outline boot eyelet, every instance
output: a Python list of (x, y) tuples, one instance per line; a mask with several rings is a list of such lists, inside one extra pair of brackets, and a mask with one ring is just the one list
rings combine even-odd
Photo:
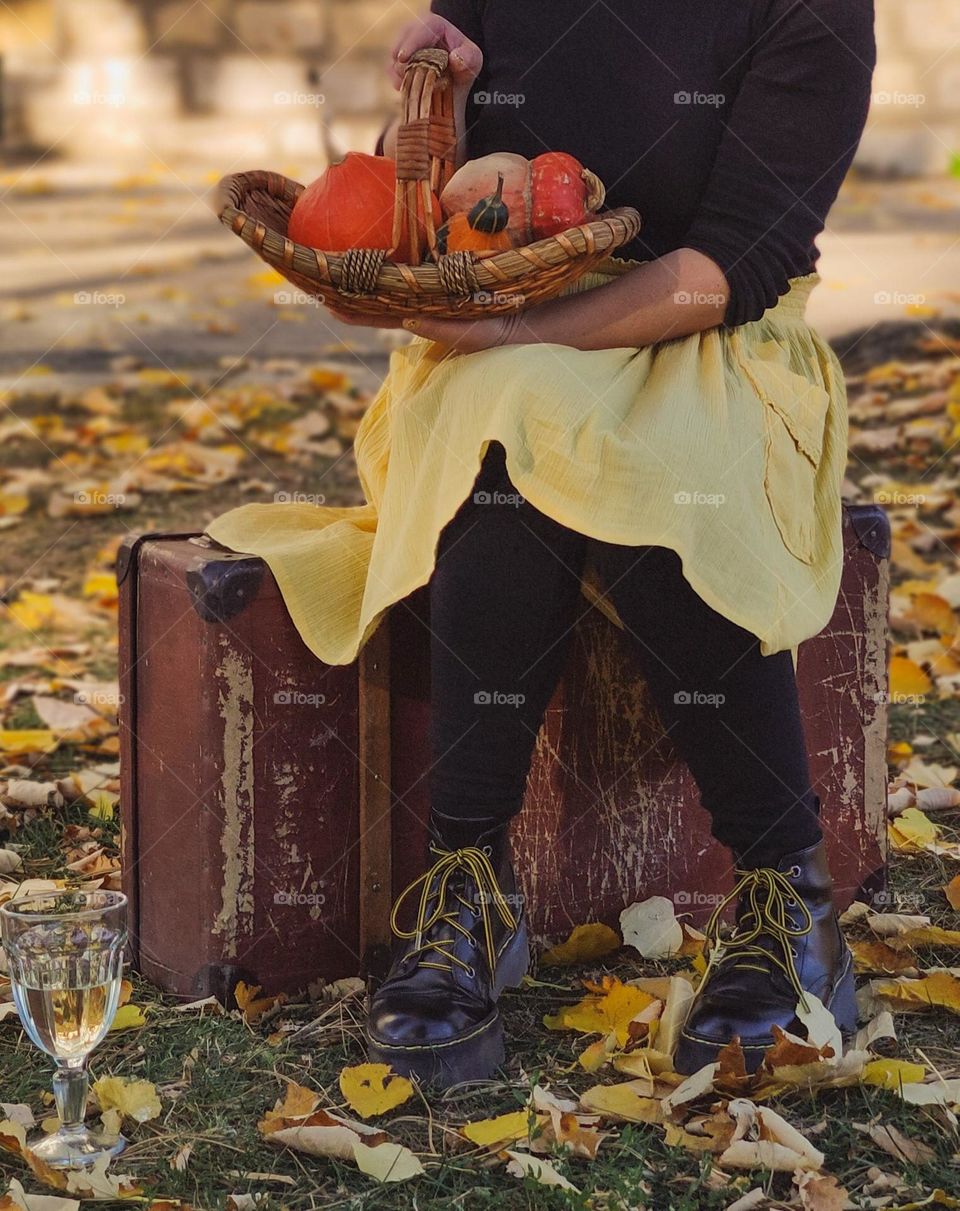
[(472, 966), (468, 966), (465, 970), (465, 974), (471, 979), (476, 978), (476, 969)]
[(487, 844), (482, 847), (482, 851), (486, 856), (490, 857), (493, 853), (493, 849), (491, 845)]
[(789, 878), (795, 878), (799, 877), (801, 873), (801, 869), (798, 865), (794, 865), (789, 872)]
[(787, 907), (797, 907), (798, 905), (797, 900), (791, 897), (786, 900)]
[(792, 957), (795, 961), (799, 959), (799, 954), (797, 950), (792, 947), (790, 949), (790, 953)]

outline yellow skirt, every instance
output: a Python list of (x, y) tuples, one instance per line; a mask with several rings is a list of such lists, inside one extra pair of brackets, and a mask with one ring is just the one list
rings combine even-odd
[[(340, 508), (297, 503), (247, 504), (217, 517), (206, 530), (216, 542), (264, 558), (277, 580), (293, 621), (308, 647), (326, 664), (350, 663), (390, 606), (430, 580), (439, 533), (471, 491), (489, 441), (503, 443), (511, 482), (533, 506), (569, 528), (614, 544), (670, 546), (680, 555), (686, 580), (712, 608), (759, 637), (764, 655), (790, 648), (824, 628), (833, 611), (842, 569), (840, 490), (846, 461), (847, 419), (843, 375), (834, 353), (803, 319), (817, 275), (794, 279), (789, 292), (759, 320), (731, 330), (718, 329), (649, 347), (586, 351), (553, 344), (508, 346), (471, 354), (452, 354), (422, 337), (392, 354), (387, 378), (361, 422), (354, 448), (366, 505)], [(614, 264), (579, 281), (574, 290), (601, 288), (624, 269)], [(589, 569), (582, 584), (587, 597), (600, 605)]]

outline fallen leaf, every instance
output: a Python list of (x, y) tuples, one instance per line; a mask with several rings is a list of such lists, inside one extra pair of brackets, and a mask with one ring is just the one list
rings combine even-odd
[(249, 986), (241, 980), (237, 985), (234, 993), (236, 1004), (242, 1012), (245, 1022), (254, 1023), (276, 1006), (284, 1004), (288, 998), (282, 993), (275, 996), (257, 997), (262, 990), (260, 985)]
[(800, 1204), (804, 1211), (843, 1211), (850, 1205), (848, 1193), (832, 1175), (820, 1174), (809, 1171), (802, 1171), (794, 1175), (794, 1181), (797, 1187)]
[(926, 1072), (924, 1065), (896, 1059), (881, 1058), (869, 1062), (863, 1070), (862, 1083), (896, 1091), (906, 1084), (923, 1082)]
[(898, 1012), (923, 1011), (933, 1006), (940, 1006), (960, 1014), (960, 980), (948, 972), (934, 972), (918, 979), (875, 980), (870, 982), (869, 995), (872, 1000)]
[(582, 1094), (580, 1101), (584, 1109), (619, 1121), (645, 1123), (661, 1123), (665, 1115), (660, 1099), (645, 1095), (643, 1091), (646, 1087), (645, 1083), (633, 1081), (610, 1085), (596, 1085)]
[(119, 1007), (108, 1030), (112, 1032), (143, 1027), (148, 1023), (144, 1011), (139, 1005), (127, 1004)]
[(162, 1109), (155, 1085), (147, 1080), (129, 1080), (123, 1077), (108, 1077), (101, 1078), (92, 1085), (92, 1091), (96, 1097), (101, 1110), (116, 1109), (124, 1116), (141, 1123), (157, 1118), (161, 1114)]
[(629, 1036), (628, 1025), (635, 1017), (652, 1003), (655, 998), (638, 988), (622, 983), (614, 977), (606, 976), (600, 986), (593, 986), (594, 990), (574, 1006), (563, 1007), (556, 1015), (546, 1015), (543, 1020), (546, 1027), (552, 1030), (574, 1030), (584, 1034), (599, 1033), (605, 1035), (614, 1032), (621, 1047), (626, 1044)]
[(592, 923), (577, 926), (573, 929), (566, 941), (544, 952), (540, 960), (540, 967), (561, 966), (568, 966), (593, 960), (621, 948), (620, 937), (607, 925), (600, 923)]
[(674, 904), (665, 897), (656, 896), (625, 908), (620, 915), (620, 924), (624, 944), (635, 948), (643, 957), (651, 959), (664, 958), (677, 954), (683, 946), (684, 936), (680, 923), (676, 920)]
[(396, 1143), (386, 1142), (371, 1146), (355, 1138), (353, 1145), (353, 1156), (358, 1168), (362, 1172), (382, 1183), (393, 1183), (410, 1180), (424, 1172), (423, 1165), (410, 1149)]
[(919, 665), (906, 657), (894, 655), (890, 660), (889, 676), (890, 696), (896, 700), (911, 699), (925, 696), (933, 691), (933, 684), (929, 677)]
[(413, 1094), (413, 1087), (409, 1079), (393, 1072), (387, 1064), (366, 1063), (342, 1069), (339, 1080), (340, 1090), (350, 1107), (363, 1118), (369, 1118), (386, 1113), (407, 1101)]
[(918, 1165), (926, 1164), (935, 1159), (936, 1152), (926, 1144), (909, 1138), (891, 1124), (874, 1123), (867, 1125), (864, 1131), (875, 1144), (888, 1154), (899, 1160)]
[(498, 1116), (494, 1118), (467, 1123), (460, 1129), (463, 1136), (476, 1145), (484, 1147), (492, 1147), (528, 1137), (531, 1119), (529, 1111), (524, 1109)]
[(507, 1149), (504, 1154), (510, 1159), (505, 1171), (514, 1177), (529, 1177), (541, 1185), (562, 1188), (578, 1194), (578, 1189), (557, 1171), (549, 1161), (529, 1154)]

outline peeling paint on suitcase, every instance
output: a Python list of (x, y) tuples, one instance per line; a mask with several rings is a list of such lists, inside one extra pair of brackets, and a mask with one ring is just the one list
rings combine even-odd
[(358, 669), (325, 667), (304, 647), (290, 623), (276, 586), (259, 561), (221, 551), (200, 538), (149, 536), (121, 557), (121, 612), (123, 872), (132, 903), (134, 949), (139, 969), (162, 987), (186, 996), (229, 995), (238, 978), (255, 979), (275, 989), (300, 989), (316, 978), (335, 979), (360, 967), (357, 907), (359, 894), (358, 801)]

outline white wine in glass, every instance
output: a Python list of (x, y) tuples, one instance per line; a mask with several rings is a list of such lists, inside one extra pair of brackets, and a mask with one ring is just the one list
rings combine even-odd
[(125, 1145), (122, 1136), (108, 1139), (88, 1129), (84, 1123), (88, 1086), (87, 1063), (90, 1052), (103, 1040), (113, 1020), (119, 1000), (126, 938), (126, 896), (117, 892), (62, 890), (36, 893), (11, 900), (0, 907), (0, 930), (8, 961), (14, 1002), (25, 1030), (33, 1042), (57, 1062), (53, 1085), (61, 1125), (57, 1132), (27, 1141), (32, 1152), (54, 1168), (90, 1167), (103, 1157), (117, 1155)]

